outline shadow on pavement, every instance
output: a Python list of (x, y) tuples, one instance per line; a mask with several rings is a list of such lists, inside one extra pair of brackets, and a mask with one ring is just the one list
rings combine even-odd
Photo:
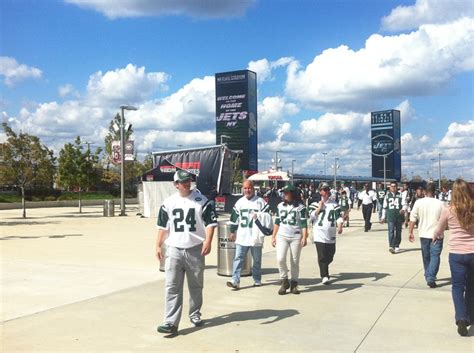
[(27, 219), (19, 218), (16, 219), (23, 219), (23, 221), (2, 222), (0, 222), (0, 226), (7, 226), (26, 225), (33, 225), (52, 224), (57, 224), (60, 222), (54, 221), (35, 221)]
[(61, 234), (59, 235), (52, 235), (32, 236), (12, 236), (0, 237), (0, 240), (5, 240), (24, 239), (30, 239), (47, 238), (58, 239), (56, 238), (74, 237), (83, 236), (83, 234)]
[(292, 309), (279, 310), (269, 309), (262, 309), (260, 310), (236, 312), (215, 317), (204, 321), (204, 325), (201, 327), (193, 327), (184, 329), (179, 331), (179, 335), (187, 335), (199, 330), (223, 325), (234, 322), (242, 322), (246, 321), (268, 319), (260, 324), (269, 324), (294, 316), (299, 314), (299, 311)]
[(421, 248), (412, 248), (410, 249), (400, 249), (399, 253), (398, 254), (404, 253), (406, 252), (417, 251), (421, 251)]
[(373, 278), (372, 282), (373, 281), (377, 281), (391, 275), (387, 273), (383, 273), (373, 272), (364, 273), (358, 272), (360, 273), (342, 273), (335, 275), (331, 275), (331, 280), (329, 285), (320, 285), (322, 279), (300, 279), (299, 282), (300, 285), (305, 286), (305, 288), (300, 288), (300, 292), (311, 292), (321, 290), (335, 290), (339, 292), (337, 293), (342, 293), (362, 287), (365, 283), (337, 283), (346, 280), (362, 279)]

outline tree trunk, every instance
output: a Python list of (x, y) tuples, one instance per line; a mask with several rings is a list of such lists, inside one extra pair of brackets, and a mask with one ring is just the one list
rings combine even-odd
[(23, 218), (26, 218), (26, 207), (25, 194), (25, 190), (23, 186), (21, 188), (22, 200), (23, 214)]
[(81, 193), (82, 189), (80, 187), (79, 189), (79, 213), (82, 213), (82, 206), (81, 197)]

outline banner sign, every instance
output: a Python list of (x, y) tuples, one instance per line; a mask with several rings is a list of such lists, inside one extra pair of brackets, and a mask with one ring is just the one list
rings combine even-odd
[(124, 155), (125, 157), (125, 161), (133, 161), (135, 160), (134, 149), (134, 141), (126, 141), (125, 144), (125, 151)]
[(242, 150), (241, 159), (241, 169), (258, 171), (257, 134), (257, 118), (256, 73), (248, 70), (240, 70), (231, 72), (219, 73), (215, 74), (216, 94), (216, 144), (221, 144), (221, 140), (227, 144), (231, 150)]
[(222, 194), (226, 194), (231, 192), (231, 181), (233, 176), (232, 161), (233, 155), (227, 148), (220, 146), (215, 147), (201, 148), (194, 150), (188, 150), (154, 153), (154, 168), (143, 175), (142, 179), (148, 181), (153, 177), (153, 181), (173, 181), (173, 176), (176, 170), (182, 169), (187, 171), (193, 175), (193, 180), (195, 180), (197, 189), (207, 196), (213, 189), (218, 187), (219, 175), (220, 177), (220, 190), (217, 190)]
[(384, 174), (384, 157), (385, 159), (385, 174), (387, 178), (401, 180), (401, 167), (400, 124), (400, 111), (396, 110), (386, 110), (386, 111), (371, 112), (371, 135), (372, 171), (372, 176), (383, 178)]
[(225, 206), (226, 200), (225, 196), (217, 196), (215, 199), (215, 210), (223, 212), (225, 210)]
[[(111, 159), (113, 164), (118, 165), (122, 164), (121, 163), (121, 156), (120, 141), (116, 140), (111, 142), (111, 148), (112, 154)], [(134, 149), (134, 141), (126, 141), (125, 143), (125, 147), (124, 160), (127, 161), (133, 161), (135, 160)]]

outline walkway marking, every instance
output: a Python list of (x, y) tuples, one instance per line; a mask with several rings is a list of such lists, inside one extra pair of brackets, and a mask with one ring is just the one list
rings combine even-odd
[(423, 269), (420, 269), (399, 288), (393, 295), (380, 314), (372, 325), (359, 344), (354, 351), (354, 353), (357, 353), (358, 350), (372, 331), (378, 322), (380, 318), (381, 318), (388, 308), (400, 291), (406, 287), (408, 283), (414, 279), (422, 270)]

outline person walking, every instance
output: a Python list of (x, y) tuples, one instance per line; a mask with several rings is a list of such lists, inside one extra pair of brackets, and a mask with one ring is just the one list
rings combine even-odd
[(410, 211), (411, 211), (409, 206), (410, 206), (413, 195), (412, 189), (409, 187), (409, 183), (405, 182), (402, 186), (402, 190), (401, 192), (404, 205), (404, 220), (405, 228), (408, 228), (409, 219)]
[(242, 266), (249, 250), (253, 257), (252, 275), (254, 282), (254, 286), (257, 287), (261, 286), (261, 270), (262, 244), (256, 244), (254, 239), (252, 230), (255, 222), (254, 221), (255, 215), (260, 212), (268, 212), (269, 208), (268, 204), (260, 197), (255, 194), (253, 181), (248, 180), (243, 181), (243, 195), (236, 203), (233, 208), (230, 219), (230, 232), (229, 239), (235, 242), (235, 254), (233, 264), (233, 271), (232, 280), (227, 282), (227, 286), (237, 290), (240, 288), (240, 281)]
[(374, 191), (370, 189), (369, 185), (367, 182), (364, 186), (364, 190), (358, 193), (358, 197), (359, 201), (357, 210), (359, 210), (362, 203), (362, 210), (364, 221), (364, 232), (368, 232), (371, 228), (372, 223), (370, 221), (373, 207), (373, 203), (376, 199), (376, 195)]
[[(297, 188), (294, 185), (290, 184), (283, 189), (284, 193), (284, 201), (279, 204), (272, 236), (272, 244), (276, 249), (276, 254), (281, 282), (281, 286), (277, 294), (284, 295), (289, 288), (292, 294), (301, 294), (298, 289), (299, 269), (299, 261), (302, 248), (307, 245), (307, 239), (308, 235), (307, 226), (307, 210), (299, 196)], [(287, 257), (288, 249), (290, 252), (291, 281), (288, 280), (288, 274)]]
[(389, 190), (384, 200), (382, 218), (380, 223), (384, 223), (386, 219), (388, 226), (389, 250), (392, 254), (400, 253), (401, 234), (404, 217), (404, 209), (405, 205), (401, 193), (397, 189), (397, 182), (391, 182)]
[(203, 286), (205, 262), (204, 257), (210, 253), (214, 230), (217, 225), (217, 221), (214, 209), (208, 199), (195, 189), (191, 190), (191, 175), (182, 169), (174, 173), (174, 183), (178, 192), (165, 199), (159, 211), (157, 222), (158, 230), (156, 245), (156, 257), (161, 261), (164, 256), (162, 248), (164, 242), (166, 246), (165, 275), (165, 308), (164, 323), (157, 328), (158, 332), (168, 334), (177, 334), (183, 306), (183, 290), (184, 279), (186, 275), (189, 292), (189, 319), (196, 326), (201, 326), (203, 323), (201, 319), (201, 309), (203, 301)]
[(343, 222), (339, 205), (334, 200), (330, 198), (330, 189), (328, 183), (322, 183), (320, 186), (321, 201), (318, 203), (314, 203), (309, 206), (310, 213), (310, 217), (312, 224), (312, 232), (317, 252), (318, 262), (322, 283), (326, 285), (330, 284), (329, 266), (333, 261), (336, 250), (336, 228), (338, 234), (342, 234), (342, 226)]
[(444, 208), (443, 202), (435, 198), (435, 184), (429, 183), (426, 189), (426, 197), (418, 199), (414, 204), (410, 215), (409, 234), (409, 241), (412, 242), (415, 240), (413, 232), (416, 224), (418, 221), (418, 233), (420, 240), (421, 250), (425, 277), (427, 285), (431, 288), (437, 288), (435, 280), (440, 266), (440, 257), (443, 246), (442, 238), (435, 243), (432, 242), (432, 238), (437, 226), (441, 213)]
[(438, 196), (439, 200), (440, 200), (448, 207), (451, 201), (452, 195), (451, 189), (450, 191), (447, 185), (443, 185), (441, 190)]
[(377, 206), (378, 218), (379, 222), (381, 221), (383, 208), (383, 201), (387, 192), (384, 185), (383, 184), (379, 184), (379, 189), (377, 189)]
[(343, 220), (344, 221), (346, 222), (345, 226), (349, 228), (349, 221), (350, 207), (352, 203), (350, 199), (347, 194), (346, 190), (344, 188), (341, 193), (341, 196), (339, 202), (340, 207)]
[(448, 226), (450, 231), (449, 248), (449, 262), (451, 274), (452, 286), (452, 295), (455, 311), (455, 322), (457, 326), (458, 335), (467, 336), (468, 332), (467, 327), (474, 324), (474, 192), (465, 181), (461, 179), (457, 179), (453, 184), (451, 204), (442, 211), (438, 224), (432, 239), (435, 244), (443, 238), (443, 232)]

